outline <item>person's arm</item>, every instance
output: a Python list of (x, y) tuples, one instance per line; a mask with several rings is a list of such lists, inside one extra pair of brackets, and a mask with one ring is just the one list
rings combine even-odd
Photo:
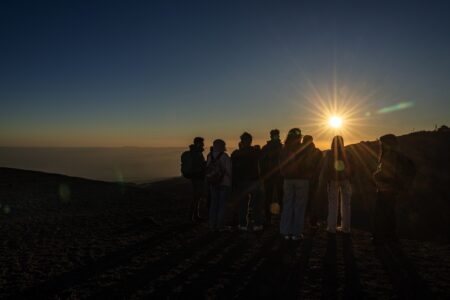
[(228, 155), (224, 154), (225, 159), (224, 160), (224, 167), (225, 175), (226, 173), (229, 177), (231, 181), (232, 179), (232, 164), (231, 159)]
[(208, 154), (207, 156), (206, 163), (206, 167), (210, 164), (211, 160), (211, 154)]

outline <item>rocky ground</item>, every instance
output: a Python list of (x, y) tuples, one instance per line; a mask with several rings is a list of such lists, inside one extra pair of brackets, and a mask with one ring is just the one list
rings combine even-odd
[(303, 241), (285, 241), (279, 237), (276, 224), (259, 233), (232, 231), (212, 234), (204, 224), (185, 223), (190, 189), (188, 182), (178, 179), (142, 186), (104, 183), (54, 175), (0, 168), (0, 199), (1, 203), (0, 236), (0, 298), (85, 299), (200, 298), (298, 298), (308, 299), (329, 298), (383, 299), (394, 298), (450, 299), (450, 244), (402, 239), (399, 243), (376, 248), (372, 245), (369, 232), (355, 229), (350, 239), (338, 234), (337, 239), (327, 238), (323, 225), (309, 229)]

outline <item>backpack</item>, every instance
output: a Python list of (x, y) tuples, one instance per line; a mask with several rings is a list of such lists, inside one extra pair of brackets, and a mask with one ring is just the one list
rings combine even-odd
[(191, 151), (186, 151), (182, 153), (181, 158), (181, 172), (184, 177), (188, 179), (192, 178), (193, 174), (193, 159), (191, 153)]
[(410, 188), (413, 182), (417, 172), (416, 167), (412, 160), (407, 157), (403, 155), (400, 155), (398, 159), (398, 177), (401, 189), (406, 189)]
[(221, 157), (223, 153), (221, 153), (215, 158), (213, 158), (211, 153), (211, 160), (209, 164), (207, 165), (206, 170), (206, 182), (211, 185), (219, 185), (221, 182), (224, 176), (224, 171), (221, 165), (220, 160)]

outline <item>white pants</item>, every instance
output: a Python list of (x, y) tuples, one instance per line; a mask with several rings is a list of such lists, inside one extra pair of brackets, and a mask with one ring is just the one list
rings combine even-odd
[(341, 227), (343, 232), (350, 232), (351, 214), (351, 200), (352, 190), (350, 182), (347, 180), (343, 180), (339, 181), (330, 181), (328, 185), (328, 207), (327, 230), (332, 233), (336, 232), (337, 220), (338, 215), (339, 195), (341, 196), (340, 202), (341, 210)]

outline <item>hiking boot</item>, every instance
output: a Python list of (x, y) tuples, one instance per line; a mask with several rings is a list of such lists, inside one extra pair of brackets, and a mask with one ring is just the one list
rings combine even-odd
[(348, 230), (342, 229), (344, 228), (340, 226), (336, 228), (336, 232), (338, 233), (349, 234), (350, 232), (350, 230)]
[(297, 241), (305, 239), (304, 238), (303, 234), (301, 234), (297, 236), (292, 236), (292, 240)]
[(253, 231), (255, 231), (255, 232), (263, 230), (263, 225), (256, 225), (254, 226), (253, 227)]

